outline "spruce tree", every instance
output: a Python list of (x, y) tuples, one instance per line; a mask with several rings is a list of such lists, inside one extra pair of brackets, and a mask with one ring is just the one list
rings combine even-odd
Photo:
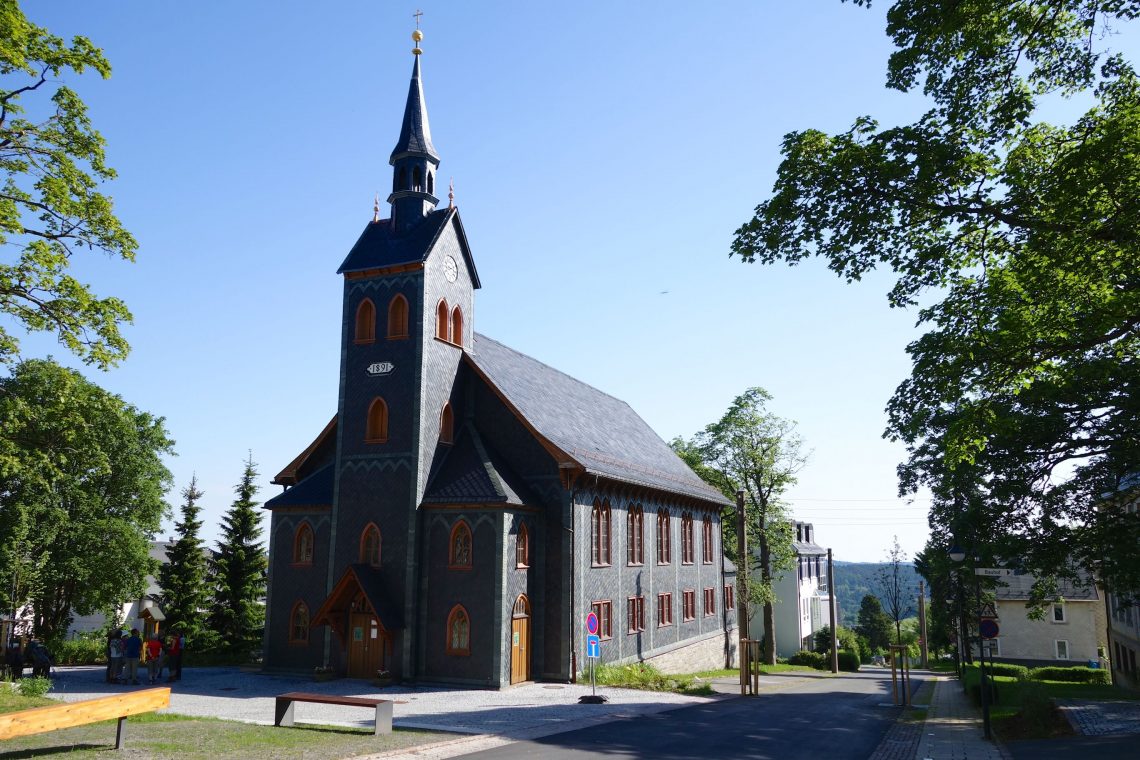
[(258, 490), (254, 482), (258, 474), (251, 455), (247, 462), (240, 482), (236, 488), (237, 498), (222, 520), (222, 536), (215, 561), (216, 585), (214, 611), (211, 620), (212, 627), (221, 637), (221, 648), (237, 655), (246, 654), (259, 645), (264, 624), (264, 598), (266, 580), (267, 558), (259, 539), (262, 533), (256, 500), (252, 499)]
[(159, 584), (162, 589), (163, 607), (168, 627), (176, 629), (192, 641), (198, 641), (205, 627), (205, 611), (210, 600), (209, 590), (207, 584), (207, 565), (200, 533), (203, 522), (198, 518), (202, 508), (197, 504), (204, 494), (197, 487), (196, 474), (182, 492), (181, 521), (175, 524), (176, 538), (172, 538), (167, 550), (167, 563), (159, 569)]

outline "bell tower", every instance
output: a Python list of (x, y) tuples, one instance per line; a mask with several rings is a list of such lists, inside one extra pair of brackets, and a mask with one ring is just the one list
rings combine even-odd
[(438, 202), (435, 192), (436, 175), (440, 160), (432, 144), (428, 118), (421, 78), (420, 57), (422, 53), (419, 44), (424, 35), (418, 28), (411, 35), (416, 45), (413, 49), (414, 65), (399, 139), (390, 156), (390, 163), (393, 168), (392, 192), (388, 198), (394, 231), (398, 233), (414, 227), (429, 213), (434, 210)]

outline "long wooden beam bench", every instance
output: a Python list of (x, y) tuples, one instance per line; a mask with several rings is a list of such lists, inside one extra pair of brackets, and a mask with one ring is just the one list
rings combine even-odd
[(116, 694), (85, 701), (63, 703), (0, 714), (0, 740), (4, 740), (113, 719), (118, 719), (115, 748), (122, 749), (125, 736), (125, 721), (128, 716), (156, 711), (169, 706), (171, 690), (168, 686)]
[(393, 703), (389, 700), (298, 692), (290, 692), (276, 697), (274, 726), (294, 727), (294, 713), (295, 703), (300, 702), (374, 708), (375, 712), (375, 735), (387, 734), (392, 732)]

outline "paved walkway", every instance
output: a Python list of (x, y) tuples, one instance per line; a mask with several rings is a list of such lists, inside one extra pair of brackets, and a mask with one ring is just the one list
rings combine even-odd
[(1003, 760), (1008, 757), (997, 743), (985, 740), (980, 710), (971, 703), (958, 681), (942, 676), (935, 676), (933, 694), (922, 729), (914, 760)]

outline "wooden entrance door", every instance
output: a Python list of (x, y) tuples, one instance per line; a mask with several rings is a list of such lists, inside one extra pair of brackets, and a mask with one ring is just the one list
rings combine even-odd
[(350, 618), (348, 652), (348, 676), (358, 678), (375, 678), (378, 670), (386, 669), (387, 634), (373, 615), (364, 613), (351, 613)]
[(511, 647), (511, 684), (530, 681), (530, 611), (529, 602), (525, 595), (520, 595), (514, 606), (512, 618)]

